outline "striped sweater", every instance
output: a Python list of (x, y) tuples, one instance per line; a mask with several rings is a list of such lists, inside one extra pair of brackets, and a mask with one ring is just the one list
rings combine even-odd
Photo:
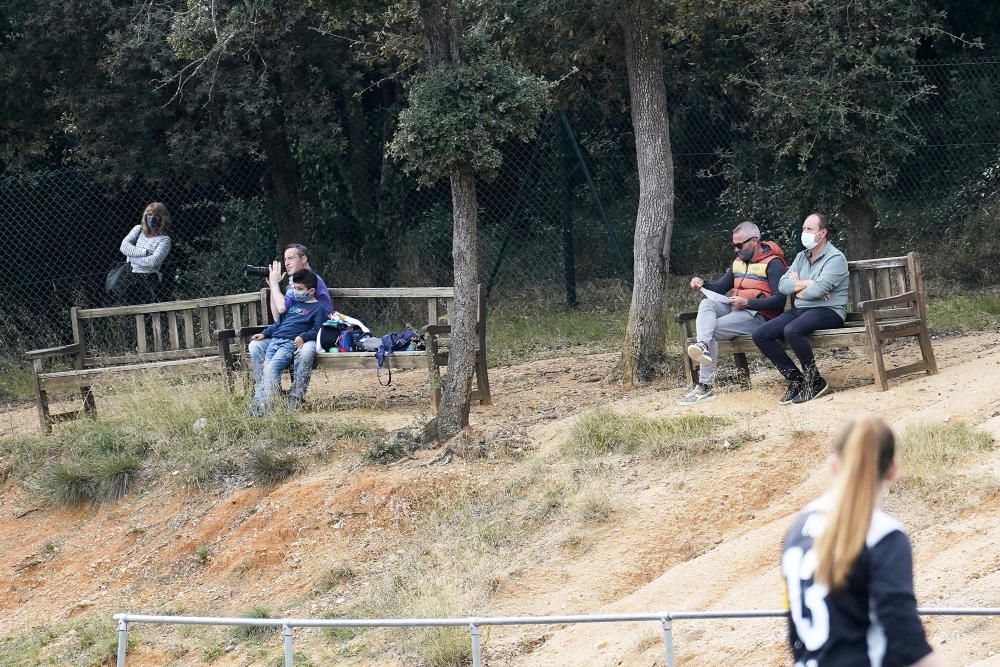
[(141, 233), (141, 227), (137, 224), (123, 240), (119, 250), (126, 256), (131, 266), (132, 273), (150, 274), (158, 273), (171, 248), (171, 238), (165, 235), (147, 236)]

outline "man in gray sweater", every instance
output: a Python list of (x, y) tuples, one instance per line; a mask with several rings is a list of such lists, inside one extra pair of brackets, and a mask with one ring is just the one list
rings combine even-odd
[[(812, 213), (803, 221), (801, 239), (805, 250), (799, 253), (778, 284), (780, 292), (787, 295), (794, 294), (793, 308), (758, 327), (752, 334), (753, 341), (764, 355), (771, 361), (788, 382), (788, 387), (779, 404), (802, 403), (821, 396), (829, 391), (829, 386), (816, 367), (813, 352), (807, 336), (816, 330), (840, 328), (844, 325), (848, 300), (848, 265), (844, 254), (829, 242), (830, 225), (828, 217), (819, 213)], [(801, 369), (797, 367), (778, 342), (783, 337), (800, 362)]]

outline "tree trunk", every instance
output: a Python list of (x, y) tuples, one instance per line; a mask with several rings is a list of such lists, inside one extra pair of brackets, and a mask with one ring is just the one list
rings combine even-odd
[(300, 183), (296, 162), (291, 151), (286, 131), (286, 119), (281, 105), (280, 82), (276, 82), (275, 88), (278, 92), (278, 99), (271, 111), (262, 123), (261, 139), (268, 176), (269, 188), (273, 198), (275, 222), (279, 246), (283, 248), (290, 243), (304, 243), (305, 237), (300, 192)]
[(451, 337), (448, 364), (438, 416), (438, 437), (446, 440), (468, 425), (471, 383), (475, 368), (477, 309), (479, 273), (477, 226), (477, 197), (473, 172), (451, 175), (453, 211), (453, 256), (455, 297), (451, 321)]
[[(453, 204), (453, 259), (455, 299), (450, 323), (452, 328), (447, 372), (437, 417), (424, 429), (426, 434), (439, 440), (451, 438), (468, 425), (471, 382), (475, 366), (477, 304), (479, 272), (477, 228), (477, 197), (473, 172), (452, 173), (450, 178)], [(428, 68), (433, 69), (439, 65), (451, 66), (459, 64), (457, 10), (454, 0), (420, 0), (420, 14), (427, 42)]]
[(634, 284), (628, 322), (621, 356), (613, 376), (629, 387), (643, 383), (656, 373), (665, 359), (664, 302), (672, 228), (674, 220), (674, 181), (663, 70), (662, 42), (651, 20), (653, 9), (647, 0), (627, 0), (621, 9), (620, 20), (624, 35), (625, 55), (629, 81), (631, 112), (635, 138), (639, 184), (639, 199), (634, 238)]
[(847, 223), (848, 236), (846, 253), (849, 260), (868, 259), (874, 257), (874, 232), (876, 220), (876, 214), (867, 196), (863, 191), (852, 195), (845, 195), (842, 200), (841, 211)]

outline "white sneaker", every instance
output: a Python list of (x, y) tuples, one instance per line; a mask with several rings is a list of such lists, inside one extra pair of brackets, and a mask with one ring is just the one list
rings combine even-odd
[(687, 353), (690, 358), (697, 363), (702, 364), (709, 365), (713, 363), (713, 360), (710, 355), (707, 345), (701, 342), (697, 342), (688, 346)]
[(716, 397), (711, 386), (705, 385), (700, 383), (696, 383), (689, 392), (680, 398), (677, 402), (678, 405), (692, 405), (696, 403), (704, 402), (714, 400)]

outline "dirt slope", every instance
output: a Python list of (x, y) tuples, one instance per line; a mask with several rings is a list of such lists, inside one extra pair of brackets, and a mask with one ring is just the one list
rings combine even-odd
[[(849, 354), (822, 359), (836, 393), (802, 406), (776, 406), (780, 389), (772, 372), (758, 372), (752, 392), (731, 391), (695, 409), (675, 406), (680, 391), (673, 382), (627, 393), (600, 382), (612, 355), (545, 360), (492, 371), (495, 405), (473, 410), (475, 432), (516, 430), (532, 441), (543, 464), (554, 460), (556, 447), (579, 414), (597, 405), (667, 416), (691, 409), (733, 417), (745, 425), (744, 442), (732, 451), (683, 466), (634, 457), (616, 457), (611, 521), (589, 527), (573, 548), (556, 547), (559, 535), (543, 535), (480, 615), (537, 614), (778, 607), (781, 601), (776, 566), (780, 539), (792, 516), (827, 483), (823, 461), (831, 435), (846, 415), (866, 410), (879, 413), (900, 429), (919, 421), (967, 421), (1000, 435), (1000, 395), (996, 390), (1000, 352), (1000, 336), (990, 334), (934, 341), (941, 371), (937, 376), (904, 378), (883, 394), (873, 390), (865, 363)], [(99, 509), (38, 510), (8, 481), (0, 490), (0, 636), (16, 635), (26, 628), (125, 610), (236, 616), (263, 599), (275, 613), (303, 616), (325, 613), (327, 604), (350, 604), (351, 590), (316, 597), (315, 590), (331, 567), (360, 558), (373, 567), (404, 558), (393, 537), (445, 489), (504, 476), (505, 466), (475, 461), (427, 466), (431, 452), (399, 467), (360, 466), (357, 451), (340, 451), (327, 463), (271, 490), (253, 488), (217, 495), (180, 491), (167, 480), (162, 487)], [(1000, 605), (1000, 498), (986, 493), (973, 505), (890, 500), (890, 509), (910, 527), (915, 546), (918, 595), (922, 605)], [(486, 643), (488, 665), (652, 665), (664, 662), (658, 625), (494, 629)], [(785, 665), (783, 624), (764, 621), (675, 623), (675, 647), (679, 665)], [(372, 400), (356, 389), (370, 377), (320, 377), (313, 394), (316, 405), (336, 407), (338, 416), (361, 415), (395, 429), (425, 413), (421, 375), (401, 373), (391, 394)], [(928, 622), (934, 642), (951, 664), (1000, 665), (1000, 620), (936, 619)], [(155, 633), (143, 633), (129, 665), (202, 664), (202, 657), (157, 644)], [(10, 430), (32, 428), (33, 409), (4, 415)], [(1000, 452), (979, 460), (977, 472), (1000, 480)], [(218, 658), (211, 664), (265, 664), (267, 660), (240, 652)], [(367, 664), (394, 664), (378, 656), (352, 660)], [(209, 550), (207, 564), (193, 557), (201, 546)]]

